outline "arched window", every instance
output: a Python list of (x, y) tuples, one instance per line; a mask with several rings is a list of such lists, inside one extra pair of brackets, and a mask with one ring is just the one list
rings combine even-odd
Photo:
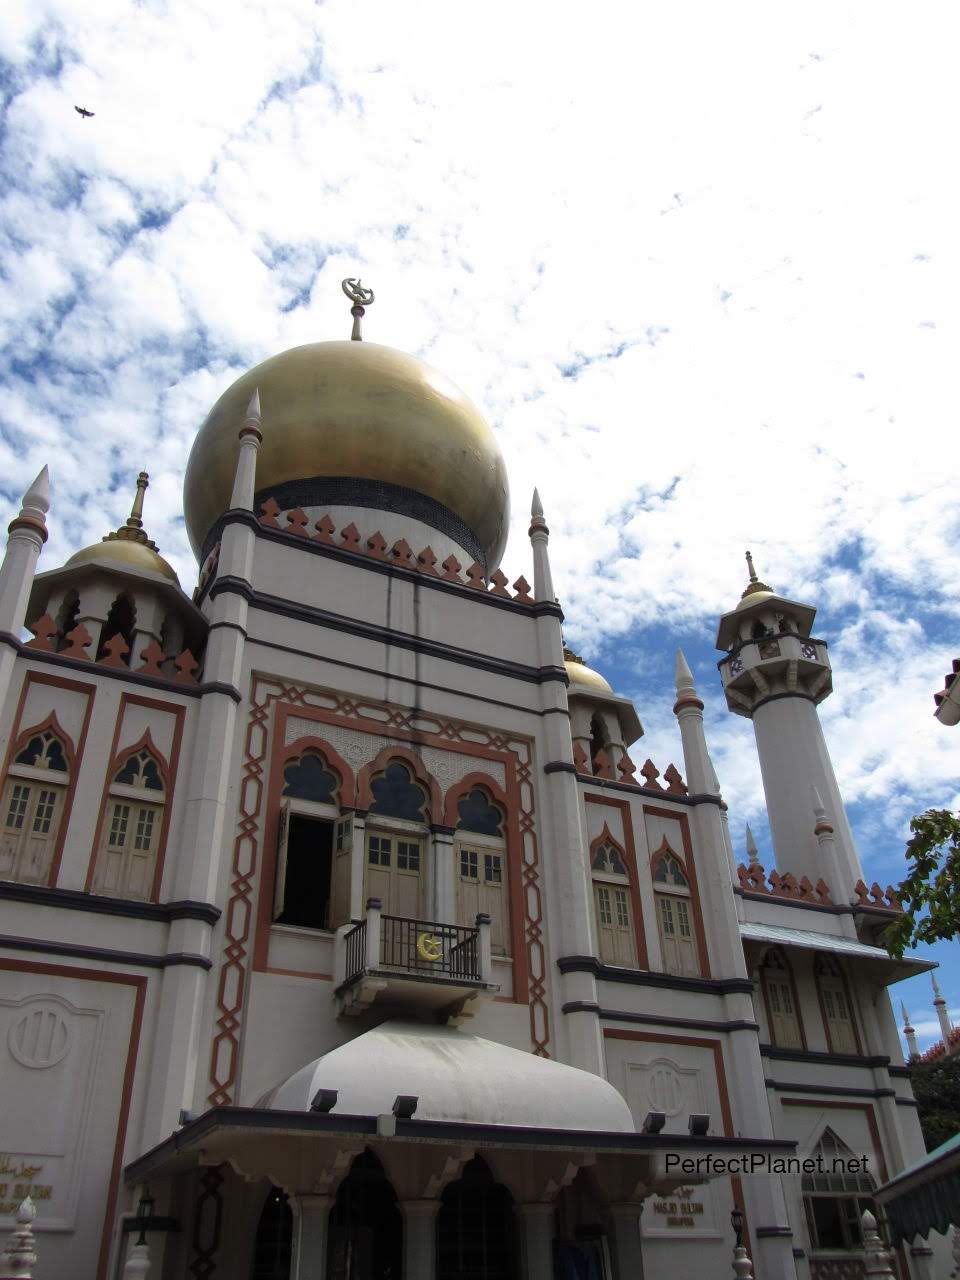
[(165, 785), (160, 762), (149, 747), (145, 746), (131, 753), (115, 773), (110, 785), (102, 823), (92, 885), (93, 893), (139, 900), (150, 900), (152, 894), (163, 823), (165, 799)]
[(68, 760), (64, 743), (52, 729), (39, 729), (30, 735), (11, 763), (0, 803), (3, 826), (0, 836), (0, 879), (40, 884), (48, 881), (69, 785)]
[(286, 761), (283, 770), (282, 802), (279, 816), (277, 862), (274, 885), (274, 920), (280, 924), (312, 929), (333, 929), (350, 919), (350, 856), (352, 849), (352, 821), (350, 816), (341, 820), (339, 808), (339, 779), (319, 749), (308, 748)]
[(694, 933), (692, 897), (686, 873), (680, 860), (667, 846), (663, 846), (657, 857), (653, 868), (654, 898), (664, 971), (678, 975), (699, 975), (701, 971)]
[(818, 1252), (855, 1252), (863, 1248), (861, 1217), (868, 1209), (876, 1218), (880, 1216), (873, 1200), (874, 1180), (864, 1167), (864, 1156), (854, 1153), (828, 1126), (810, 1156), (817, 1164), (816, 1172), (803, 1174), (802, 1191), (813, 1259)]
[(804, 1047), (799, 1011), (796, 1006), (792, 978), (785, 959), (779, 950), (772, 948), (766, 952), (761, 967), (761, 983), (766, 1006), (769, 1031), (772, 1043), (777, 1047), (799, 1049)]
[(506, 954), (509, 948), (509, 920), (506, 847), (504, 835), (505, 815), (484, 787), (474, 788), (458, 802), (457, 836), (453, 848), (458, 923), (473, 926), (478, 913), (486, 913), (491, 919), (491, 950), (497, 954)]
[(603, 838), (592, 848), (591, 871), (595, 920), (601, 961), (605, 963), (636, 968), (638, 963), (629, 876), (622, 851), (605, 830)]
[(853, 1012), (850, 1003), (848, 990), (838, 963), (832, 955), (818, 955), (815, 965), (815, 976), (819, 992), (829, 1050), (834, 1053), (857, 1054), (859, 1050)]
[(518, 1275), (514, 1229), (513, 1200), (507, 1188), (495, 1182), (486, 1163), (476, 1156), (465, 1167), (461, 1178), (447, 1187), (443, 1194), (437, 1221), (437, 1280), (514, 1280)]
[(380, 898), (385, 914), (417, 920), (423, 915), (428, 798), (425, 788), (417, 782), (410, 766), (399, 759), (391, 760), (371, 782), (372, 802), (369, 810), (366, 837), (365, 896)]

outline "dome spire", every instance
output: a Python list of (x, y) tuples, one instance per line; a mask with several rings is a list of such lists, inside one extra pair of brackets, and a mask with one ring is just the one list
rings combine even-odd
[(751, 551), (747, 550), (745, 554), (749, 573), (749, 580), (747, 586), (741, 596), (741, 600), (745, 599), (749, 596), (761, 592), (766, 592), (773, 593), (773, 588), (759, 579), (755, 571), (753, 559)]
[(159, 548), (148, 536), (143, 527), (143, 511), (144, 495), (149, 483), (149, 474), (142, 470), (137, 477), (135, 494), (130, 514), (124, 524), (116, 530), (105, 535), (102, 541), (107, 542), (117, 540), (138, 542), (156, 552)]
[(374, 290), (362, 286), (362, 281), (358, 278), (347, 278), (342, 281), (342, 289), (344, 293), (352, 302), (351, 314), (353, 318), (353, 326), (350, 340), (362, 342), (361, 321), (365, 313), (365, 307), (371, 305), (375, 300)]

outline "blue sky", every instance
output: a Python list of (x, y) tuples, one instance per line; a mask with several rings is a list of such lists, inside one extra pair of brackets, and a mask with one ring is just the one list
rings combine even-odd
[[(820, 708), (869, 879), (897, 880), (910, 815), (928, 806), (959, 807), (960, 734), (934, 722), (932, 696), (960, 648), (955, 361), (960, 305), (954, 151), (956, 8), (926, 4), (906, 30), (900, 6), (814, 3), (788, 11), (765, 4), (506, 4), (253, 0), (228, 10), (214, 0), (8, 0), (0, 13), (0, 493), (6, 513), (45, 461), (54, 484), (46, 567), (115, 526), (127, 512), (137, 470), (151, 471), (146, 524), (189, 588), (194, 572), (180, 517), (182, 472), (195, 430), (220, 391), (253, 362), (290, 345), (349, 333), (339, 279), (361, 274), (378, 292), (365, 324), (367, 337), (418, 353), (458, 382), (489, 416), (508, 460), (515, 512), (505, 571), (530, 575), (525, 530), (533, 484), (543, 496), (569, 640), (636, 702), (648, 735), (636, 750), (663, 765), (680, 754), (671, 712), (673, 651), (682, 643), (706, 699), (708, 729), (739, 848), (747, 819), (769, 854), (751, 726), (724, 711), (712, 644), (717, 619), (741, 593), (747, 545), (766, 581), (819, 609), (816, 631), (830, 642), (836, 691)], [(956, 946), (939, 948), (945, 992), (960, 1022), (960, 968)], [(920, 1030), (929, 1001), (925, 980), (902, 987)]]

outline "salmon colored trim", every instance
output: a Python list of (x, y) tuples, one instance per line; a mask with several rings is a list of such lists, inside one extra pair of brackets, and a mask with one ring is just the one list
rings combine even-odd
[[(666, 842), (672, 853), (677, 857), (684, 869), (690, 890), (694, 919), (694, 925), (701, 966), (701, 976), (711, 978), (711, 970), (705, 934), (695, 862), (687, 814), (655, 806), (643, 805), (643, 812), (652, 816), (671, 819), (679, 823), (683, 848), (682, 856)], [(653, 874), (653, 859), (660, 855), (663, 848), (662, 844), (651, 857), (651, 879)]]
[(889, 1180), (888, 1172), (875, 1110), (871, 1103), (812, 1099), (804, 1099), (784, 1097), (780, 1099), (780, 1105), (787, 1106), (826, 1109), (862, 1111), (865, 1115), (878, 1160), (878, 1169), (881, 1185)]
[(54, 709), (43, 723), (44, 727), (57, 726), (54, 730), (62, 739), (71, 763), (66, 789), (63, 812), (55, 844), (47, 883), (49, 887), (56, 887), (80, 770), (82, 766), (84, 749), (96, 693), (96, 686), (28, 669), (22, 686), (6, 755), (0, 787), (5, 784), (9, 775), (9, 769), (23, 736), (35, 732), (35, 728), (19, 731), (23, 713), (30, 686), (34, 684), (45, 685), (83, 694), (87, 700), (78, 741), (75, 750), (70, 738), (59, 725)]
[(649, 970), (649, 960), (644, 927), (642, 907), (639, 885), (639, 875), (632, 821), (631, 802), (599, 795), (588, 794), (584, 797), (587, 802), (609, 806), (620, 810), (624, 837), (624, 847), (610, 834), (608, 824), (604, 822), (603, 832), (590, 846), (588, 853), (588, 875), (592, 867), (592, 861), (595, 848), (606, 836), (621, 852), (627, 865), (639, 970)]
[[(94, 838), (85, 880), (84, 891), (91, 894), (113, 778), (129, 758), (144, 748), (149, 750), (158, 764), (164, 781), (161, 827), (154, 874), (149, 901), (158, 901), (160, 893), (172, 813), (186, 709), (182, 704), (153, 699), (124, 691), (121, 697), (116, 718), (108, 766), (105, 774)], [(118, 748), (126, 709), (133, 705), (174, 715), (174, 727), (169, 764), (154, 742), (148, 726), (137, 742), (127, 747)]]
[(0, 958), (0, 969), (132, 986), (136, 990), (128, 1048), (120, 1096), (115, 1144), (100, 1244), (96, 1280), (107, 1280), (107, 1267), (127, 1130), (130, 1104), (141, 1035), (148, 978), (143, 976), (121, 973), (101, 968), (96, 970), (10, 959)]

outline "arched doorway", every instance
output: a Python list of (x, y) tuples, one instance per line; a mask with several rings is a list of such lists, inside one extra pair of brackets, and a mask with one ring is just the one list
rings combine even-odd
[(371, 1152), (364, 1152), (354, 1160), (349, 1174), (340, 1185), (329, 1219), (327, 1280), (402, 1280), (403, 1237), (402, 1220), (395, 1194), (377, 1158)]
[(438, 1253), (437, 1280), (516, 1280), (517, 1274), (513, 1202), (509, 1190), (495, 1182), (488, 1167), (479, 1156), (465, 1166), (462, 1177), (444, 1190), (437, 1226)]
[(288, 1280), (290, 1272), (292, 1237), (292, 1214), (286, 1193), (278, 1187), (272, 1187), (262, 1210), (255, 1239), (251, 1280)]

